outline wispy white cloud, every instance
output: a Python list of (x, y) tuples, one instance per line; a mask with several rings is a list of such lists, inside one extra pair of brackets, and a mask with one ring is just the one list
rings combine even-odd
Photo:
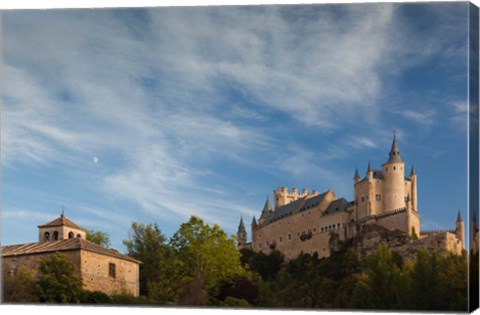
[[(398, 29), (395, 4), (342, 7), (342, 24), (333, 11), (311, 12), (312, 7), (299, 8), (294, 15), (283, 7), (233, 8), (176, 8), (138, 11), (127, 18), (117, 11), (15, 12), (4, 14), (4, 55), (2, 69), (4, 81), (2, 116), (2, 163), (7, 166), (65, 164), (80, 174), (85, 167), (85, 155), (91, 162), (92, 154), (117, 157), (113, 166), (103, 174), (98, 189), (114, 199), (133, 201), (144, 213), (161, 218), (185, 217), (196, 212), (212, 221), (229, 223), (229, 217), (238, 217), (238, 212), (251, 213), (250, 204), (240, 205), (232, 201), (236, 184), (209, 184), (212, 178), (222, 178), (222, 171), (213, 165), (226, 162), (273, 174), (281, 172), (300, 178), (314, 173), (320, 178), (338, 178), (338, 174), (322, 166), (321, 162), (340, 155), (330, 153), (319, 159), (315, 152), (297, 146), (294, 138), (285, 137), (282, 132), (294, 129), (296, 124), (321, 132), (339, 129), (346, 125), (361, 126), (371, 130), (382, 129), (376, 118), (382, 112), (378, 99), (382, 92), (382, 75), (399, 71), (413, 62), (412, 53), (418, 49), (423, 58), (436, 53), (437, 39), (432, 39), (427, 52), (418, 48), (419, 42)], [(345, 136), (341, 146), (327, 145), (326, 152), (377, 147), (377, 140), (367, 131), (360, 136)], [(248, 98), (254, 109), (232, 102), (231, 92)], [(429, 119), (424, 114), (412, 111), (404, 115), (412, 120)], [(94, 217), (102, 218), (103, 209), (83, 206)], [(268, 115), (289, 117), (281, 123), (269, 121)], [(336, 186), (342, 186), (340, 177)], [(225, 209), (230, 211), (226, 220)]]
[(424, 109), (421, 111), (409, 109), (408, 110), (404, 110), (397, 112), (397, 114), (415, 122), (416, 123), (420, 125), (430, 126), (431, 125), (435, 122), (435, 120), (437, 112), (435, 109)]

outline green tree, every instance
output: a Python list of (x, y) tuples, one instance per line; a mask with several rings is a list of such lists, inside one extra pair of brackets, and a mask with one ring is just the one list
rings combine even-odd
[(36, 295), (35, 286), (36, 288), (35, 273), (32, 269), (21, 268), (19, 272), (11, 275), (7, 275), (3, 278), (2, 301), (7, 303), (18, 302), (38, 302), (38, 298)]
[(160, 301), (158, 302), (166, 302), (163, 293), (159, 293), (159, 290), (164, 289), (165, 285), (169, 283), (170, 275), (175, 273), (175, 269), (169, 268), (175, 266), (171, 252), (166, 243), (166, 239), (159, 228), (157, 224), (149, 224), (145, 225), (140, 223), (133, 222), (131, 228), (128, 240), (124, 240), (123, 244), (127, 247), (128, 255), (141, 261), (140, 270), (140, 294), (145, 295), (149, 295), (149, 289), (153, 288), (157, 289), (156, 294)]
[(394, 256), (386, 244), (380, 244), (377, 252), (372, 254), (366, 258), (365, 265), (365, 272), (358, 276), (358, 281), (353, 294), (353, 299), (354, 307), (362, 308), (389, 309), (402, 309), (406, 306), (403, 305), (404, 295), (407, 291), (404, 279), (406, 276), (395, 262)]
[(210, 226), (206, 224), (198, 217), (192, 216), (188, 222), (182, 224), (179, 229), (171, 239), (170, 243), (180, 261), (179, 266), (183, 280), (187, 282), (195, 280), (195, 288), (200, 283), (210, 296), (216, 296), (221, 285), (232, 281), (236, 278), (247, 274), (240, 261), (240, 253), (237, 251), (234, 239), (228, 237), (226, 233), (217, 225)]
[(82, 290), (82, 281), (78, 273), (74, 264), (63, 253), (55, 253), (55, 254), (40, 260), (39, 265), (38, 290), (38, 295), (41, 302), (68, 303), (78, 303)]
[(110, 246), (111, 242), (108, 234), (104, 232), (92, 230), (88, 230), (87, 233), (86, 238), (87, 240), (107, 248)]
[(261, 276), (263, 280), (273, 279), (277, 274), (280, 269), (282, 264), (284, 260), (284, 256), (281, 252), (277, 250), (273, 250), (271, 253), (267, 254), (260, 252), (254, 254), (249, 257), (248, 264), (252, 270), (256, 272)]

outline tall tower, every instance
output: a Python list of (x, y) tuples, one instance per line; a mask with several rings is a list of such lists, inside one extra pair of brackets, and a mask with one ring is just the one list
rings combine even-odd
[(383, 211), (388, 211), (403, 208), (406, 206), (405, 197), (405, 186), (404, 188), (405, 178), (404, 163), (401, 158), (400, 151), (397, 144), (395, 134), (394, 136), (392, 146), (389, 155), (388, 161), (382, 165), (382, 174), (384, 179), (383, 192)]
[(241, 249), (246, 247), (247, 241), (247, 233), (244, 224), (242, 215), (241, 217), (237, 232), (237, 238), (238, 240), (237, 249)]
[(411, 200), (412, 208), (413, 210), (418, 212), (417, 192), (417, 178), (415, 170), (415, 168), (412, 164), (411, 173), (410, 171), (411, 189)]
[(464, 221), (462, 220), (460, 211), (458, 211), (458, 214), (455, 226), (456, 226), (455, 233), (456, 237), (461, 241), (462, 245), (462, 249), (465, 249), (464, 227)]

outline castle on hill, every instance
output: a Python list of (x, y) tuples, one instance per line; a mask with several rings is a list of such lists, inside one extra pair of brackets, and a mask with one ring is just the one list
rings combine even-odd
[(464, 237), (464, 224), (459, 212), (454, 231), (421, 231), (417, 192), (417, 176), (414, 166), (411, 167), (409, 178), (405, 176), (405, 164), (402, 159), (399, 147), (394, 136), (388, 160), (381, 165), (381, 169), (373, 169), (369, 161), (365, 176), (361, 178), (357, 168), (353, 178), (354, 200), (350, 201), (337, 197), (331, 189), (322, 193), (315, 190), (309, 191), (304, 189), (300, 192), (296, 187), (290, 191), (284, 186), (273, 191), (274, 207), (267, 198), (258, 222), (254, 216), (251, 225), (251, 243), (247, 243), (247, 234), (242, 217), (237, 232), (238, 248), (250, 248), (255, 251), (269, 253), (275, 249), (281, 251), (287, 259), (292, 259), (302, 252), (312, 254), (317, 251), (319, 257), (327, 257), (331, 255), (330, 239), (333, 235), (341, 241), (353, 238), (366, 225), (375, 224), (391, 231), (398, 230), (415, 239), (425, 239), (425, 242), (440, 244), (445, 250), (459, 254), (465, 246)]

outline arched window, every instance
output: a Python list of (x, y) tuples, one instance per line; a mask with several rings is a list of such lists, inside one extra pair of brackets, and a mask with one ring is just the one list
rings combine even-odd
[(58, 240), (59, 236), (59, 235), (58, 231), (54, 231), (53, 235), (53, 239), (56, 240)]
[(49, 241), (50, 239), (50, 233), (49, 232), (45, 232), (44, 236), (45, 240), (45, 241)]
[(81, 238), (81, 235), (79, 234), (77, 234), (77, 238)]
[(69, 232), (68, 237), (69, 239), (74, 238), (74, 233), (73, 232)]

